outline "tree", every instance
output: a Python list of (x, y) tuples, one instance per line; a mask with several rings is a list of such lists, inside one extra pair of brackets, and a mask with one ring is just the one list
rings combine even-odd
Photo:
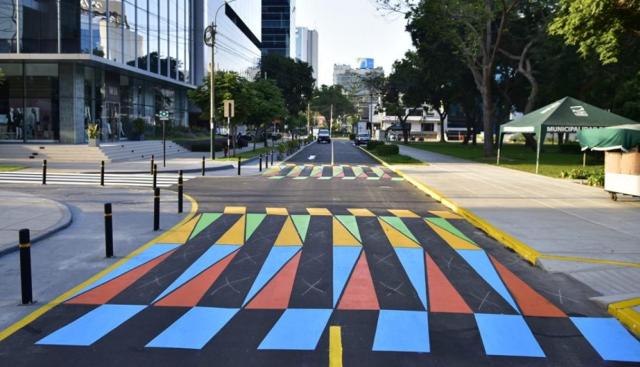
[(280, 89), (285, 102), (286, 107), (290, 116), (296, 116), (301, 112), (306, 110), (308, 99), (312, 96), (314, 84), (313, 73), (311, 66), (304, 62), (287, 58), (279, 55), (272, 54), (263, 56), (261, 62), (261, 75), (263, 78), (273, 80)]
[(328, 119), (332, 113), (334, 117), (339, 119), (356, 112), (356, 108), (350, 99), (346, 97), (343, 89), (341, 85), (330, 86), (322, 85), (320, 88), (315, 90), (311, 103), (311, 108), (321, 114)]
[(496, 72), (496, 62), (498, 51), (502, 43), (502, 39), (518, 0), (423, 0), (417, 5), (412, 7), (408, 14), (409, 22), (407, 29), (412, 33), (414, 45), (441, 40), (451, 46), (455, 53), (471, 72), (476, 86), (482, 98), (483, 124), (485, 137), (484, 144), (484, 156), (492, 156), (494, 152), (493, 133), (495, 129), (495, 110), (493, 88)]
[[(248, 84), (248, 90), (251, 99), (249, 113), (247, 118), (249, 125), (255, 129), (254, 150), (256, 146), (256, 141), (261, 132), (266, 135), (266, 131), (271, 122), (278, 118), (283, 118), (287, 113), (284, 100), (279, 89), (272, 80), (259, 79)], [(268, 144), (265, 135), (265, 146)]]
[(620, 54), (627, 48), (637, 46), (640, 36), (640, 0), (559, 0), (559, 11), (549, 27), (549, 32), (553, 35), (561, 36), (568, 45), (577, 45), (579, 53), (584, 57), (595, 51), (603, 65), (618, 62)]

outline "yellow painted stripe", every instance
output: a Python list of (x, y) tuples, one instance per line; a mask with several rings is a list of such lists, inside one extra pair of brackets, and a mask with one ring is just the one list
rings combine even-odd
[(444, 240), (450, 246), (454, 249), (459, 250), (480, 250), (479, 247), (461, 238), (438, 226), (426, 221), (426, 224)]
[(640, 314), (632, 308), (640, 305), (640, 298), (635, 298), (633, 299), (611, 304), (609, 305), (608, 310), (609, 313), (616, 318), (632, 332), (636, 337), (640, 337)]
[[(162, 235), (148, 242), (119, 261), (115, 263), (78, 285), (49, 302), (0, 332), (0, 342), (14, 333), (35, 320), (53, 308), (88, 286), (124, 264), (132, 258), (141, 253), (153, 245), (158, 243), (158, 239), (162, 238)], [(168, 231), (173, 231), (178, 230), (194, 218), (198, 210), (198, 204), (190, 195), (184, 195), (191, 203), (191, 209), (190, 213), (171, 229)]]
[(391, 209), (387, 210), (395, 216), (402, 218), (420, 218), (418, 215), (413, 212), (409, 210)]
[(387, 223), (383, 220), (379, 218), (378, 220), (387, 238), (393, 247), (400, 248), (421, 248), (421, 246)]
[(463, 219), (462, 217), (458, 215), (448, 211), (429, 211), (429, 213), (430, 213), (444, 219)]
[(291, 219), (291, 217), (287, 217), (287, 218), (273, 246), (302, 246), (303, 244)]
[(240, 246), (244, 245), (245, 237), (245, 233), (244, 233), (246, 225), (246, 215), (242, 215), (238, 221), (215, 243), (221, 245), (235, 245)]
[(333, 236), (333, 246), (360, 246), (360, 242), (344, 227), (334, 216), (333, 221), (333, 226), (332, 224), (333, 230), (332, 232)]
[(341, 326), (330, 326), (329, 354), (329, 367), (343, 367), (342, 355), (343, 353), (341, 335)]
[(288, 210), (285, 208), (266, 208), (266, 213), (269, 215), (276, 215), (285, 216), (289, 215)]
[(246, 207), (225, 207), (224, 212), (224, 214), (246, 214)]
[(310, 215), (315, 216), (331, 216), (332, 214), (328, 209), (324, 208), (307, 208), (307, 211)]
[(357, 217), (375, 217), (375, 213), (374, 215), (370, 210), (366, 209), (348, 209), (349, 212), (353, 215)]
[(616, 266), (633, 267), (640, 268), (640, 263), (629, 262), (614, 260), (598, 259), (579, 257), (564, 256), (558, 255), (544, 254), (540, 254), (539, 258), (551, 260), (588, 263), (612, 265)]

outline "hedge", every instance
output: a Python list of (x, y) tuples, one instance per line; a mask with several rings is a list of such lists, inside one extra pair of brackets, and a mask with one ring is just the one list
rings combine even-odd
[(399, 154), (399, 147), (396, 145), (379, 145), (374, 149), (374, 153), (381, 155), (392, 155)]
[(380, 141), (377, 141), (373, 140), (367, 143), (367, 149), (370, 150), (375, 150), (376, 148), (376, 147), (384, 145), (384, 142)]

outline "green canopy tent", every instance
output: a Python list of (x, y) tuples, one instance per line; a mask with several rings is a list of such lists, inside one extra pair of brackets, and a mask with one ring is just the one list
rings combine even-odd
[(626, 152), (630, 151), (636, 147), (640, 146), (640, 123), (633, 125), (622, 125), (610, 127), (602, 129), (586, 129), (579, 132), (577, 136), (583, 151), (590, 150), (602, 151), (619, 150)]
[(534, 133), (537, 139), (536, 160), (536, 174), (539, 170), (540, 154), (547, 132), (558, 133), (574, 133), (584, 128), (606, 127), (627, 124), (636, 124), (636, 122), (626, 118), (609, 112), (571, 97), (565, 97), (557, 101), (532, 112), (514, 121), (501, 125), (500, 129), (498, 149), (497, 164), (500, 164), (500, 155), (505, 133)]

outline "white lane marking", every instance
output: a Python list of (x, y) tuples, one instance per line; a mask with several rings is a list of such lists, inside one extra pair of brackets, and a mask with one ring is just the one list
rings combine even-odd
[(308, 158), (308, 160), (313, 161), (311, 160), (315, 160), (316, 156), (317, 155), (310, 155)]
[(334, 140), (331, 140), (331, 164), (333, 167), (334, 163)]

